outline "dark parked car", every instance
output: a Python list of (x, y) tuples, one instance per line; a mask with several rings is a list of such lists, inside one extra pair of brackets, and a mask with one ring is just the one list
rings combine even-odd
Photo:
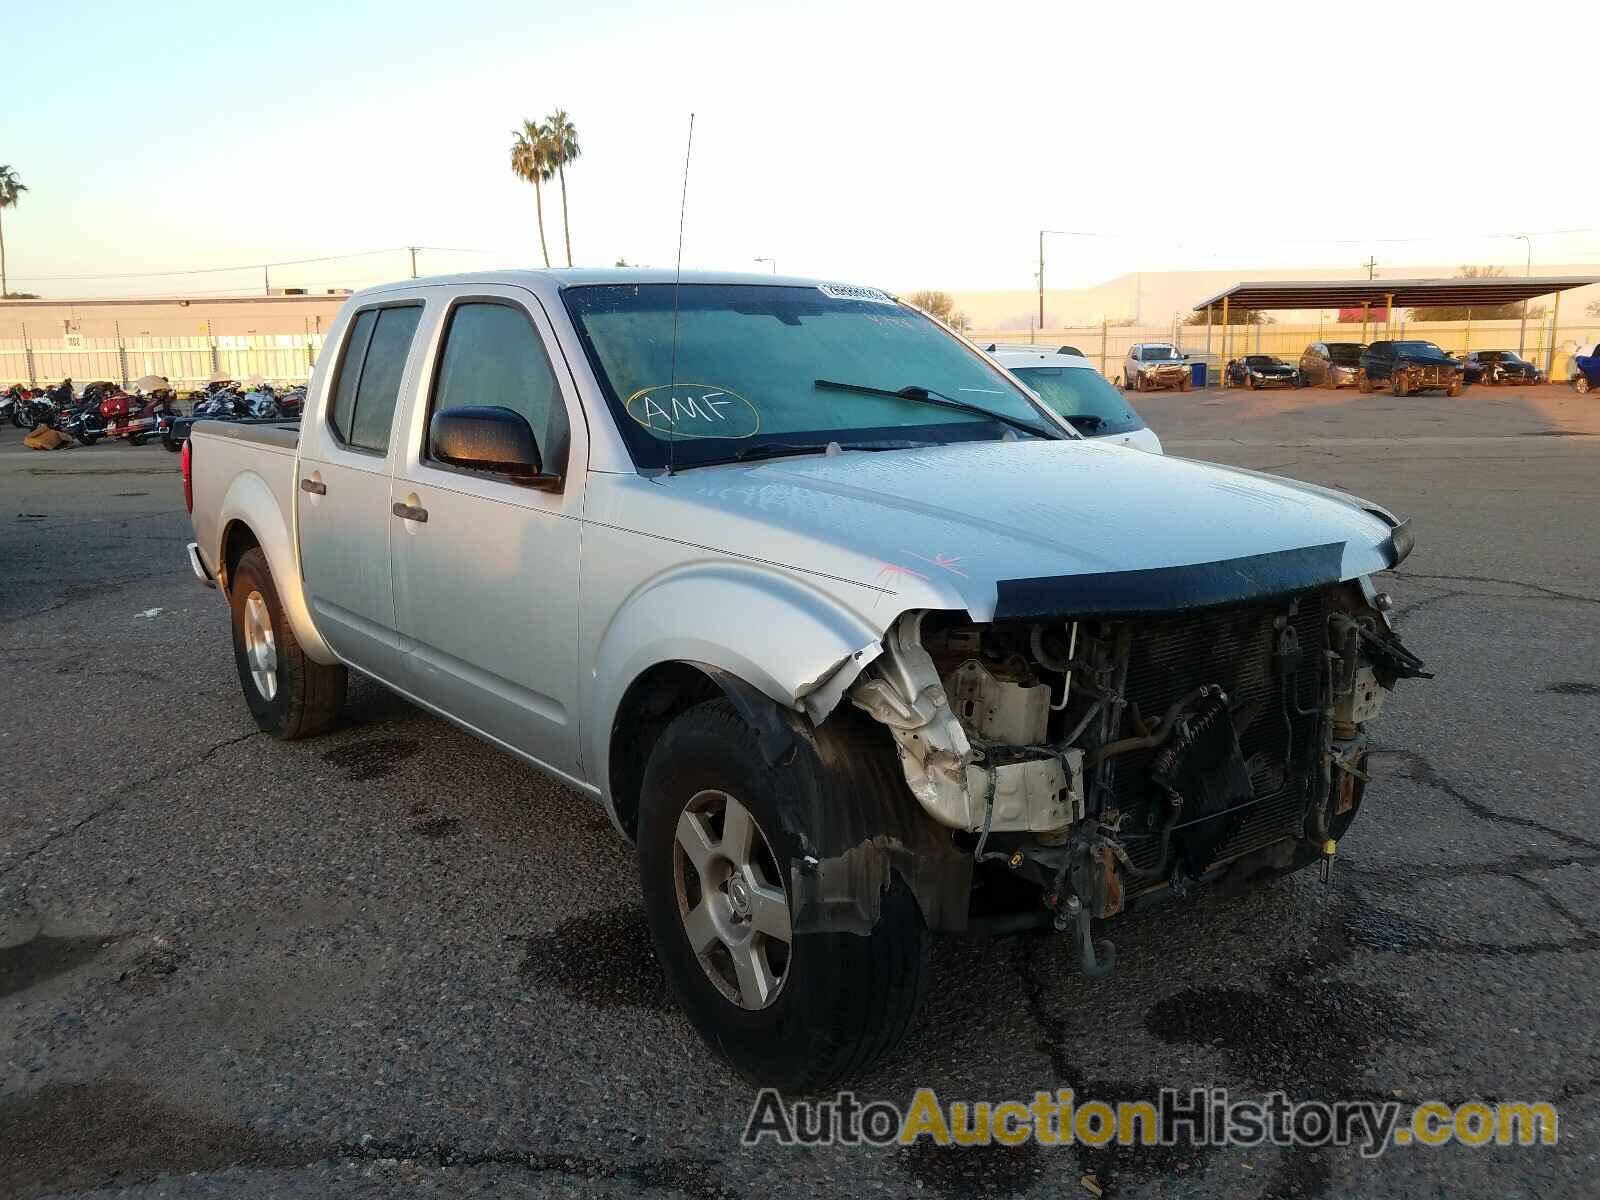
[(1358, 390), (1364, 393), (1386, 386), (1395, 396), (1405, 396), (1414, 392), (1429, 390), (1444, 390), (1449, 396), (1459, 396), (1463, 386), (1462, 364), (1433, 343), (1426, 341), (1378, 341), (1369, 345), (1360, 357), (1357, 381)]
[(1317, 342), (1308, 346), (1302, 354), (1299, 362), (1301, 381), (1306, 386), (1324, 386), (1332, 388), (1356, 385), (1361, 352), (1366, 348), (1363, 343), (1333, 342)]
[(1462, 360), (1465, 383), (1490, 385), (1503, 384), (1532, 384), (1541, 382), (1543, 376), (1534, 364), (1524, 359), (1516, 352), (1505, 350), (1487, 350), (1468, 353)]
[(1224, 369), (1223, 387), (1243, 386), (1252, 389), (1270, 387), (1299, 387), (1299, 373), (1297, 368), (1272, 355), (1248, 355), (1242, 358), (1230, 360)]

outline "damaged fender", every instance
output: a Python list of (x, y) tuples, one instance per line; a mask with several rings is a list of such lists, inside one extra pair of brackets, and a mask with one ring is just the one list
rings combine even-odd
[(783, 709), (822, 722), (863, 667), (880, 654), (883, 628), (806, 582), (758, 564), (722, 563), (684, 567), (657, 578), (627, 599), (601, 635), (594, 656), (593, 683), (586, 702), (582, 762), (609, 801), (610, 738), (619, 707), (630, 686), (651, 668), (664, 663), (690, 663), (724, 672)]

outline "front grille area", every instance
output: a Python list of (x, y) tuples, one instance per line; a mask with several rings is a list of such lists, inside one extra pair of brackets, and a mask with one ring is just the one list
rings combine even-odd
[[(1211, 857), (1212, 867), (1299, 833), (1305, 799), (1303, 773), (1315, 749), (1316, 718), (1298, 715), (1289, 705), (1289, 731), (1285, 727), (1274, 660), (1275, 617), (1286, 615), (1299, 636), (1303, 665), (1295, 683), (1300, 707), (1313, 709), (1317, 696), (1316, 674), (1325, 640), (1327, 596), (1317, 592), (1168, 618), (1136, 621), (1125, 692), (1147, 721), (1157, 721), (1171, 703), (1204, 684), (1221, 684), (1234, 711), (1249, 710), (1256, 714), (1240, 734), (1241, 750), (1252, 771), (1252, 805), (1221, 818), (1236, 826)], [(1140, 750), (1118, 757), (1112, 787), (1116, 804), (1126, 815), (1122, 830), (1132, 861), (1144, 868), (1159, 858), (1159, 840), (1149, 834), (1159, 826), (1167, 802), (1149, 782), (1149, 767), (1156, 750)], [(1154, 882), (1132, 885), (1133, 893), (1160, 885)], [(1286, 760), (1292, 743), (1294, 760), (1293, 775)], [(1121, 736), (1135, 732), (1128, 720)], [(1185, 835), (1181, 826), (1174, 834), (1175, 843)]]

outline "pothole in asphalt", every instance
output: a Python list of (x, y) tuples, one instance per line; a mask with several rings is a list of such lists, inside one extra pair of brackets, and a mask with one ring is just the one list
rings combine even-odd
[(557, 989), (578, 1000), (600, 1008), (633, 1007), (664, 1011), (672, 1008), (672, 999), (664, 976), (658, 964), (642, 907), (634, 904), (583, 915), (530, 939), (524, 960), (518, 967), (519, 974), (532, 982)]
[(0, 1099), (0, 1128), (5, 1130), (6, 1153), (0, 1156), (0, 1194), (25, 1198), (47, 1193), (83, 1191), (103, 1187), (124, 1187), (161, 1176), (242, 1166), (281, 1167), (300, 1165), (319, 1156), (316, 1150), (273, 1141), (244, 1126), (172, 1105), (133, 1084), (105, 1081), (82, 1085), (50, 1085), (34, 1093)]
[(362, 782), (384, 777), (394, 772), (402, 761), (419, 753), (422, 746), (413, 738), (374, 738), (334, 748), (322, 756), (322, 762), (345, 770), (352, 781)]

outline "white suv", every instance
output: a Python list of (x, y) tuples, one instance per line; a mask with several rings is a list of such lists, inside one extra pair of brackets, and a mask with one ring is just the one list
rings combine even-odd
[(1119, 391), (1101, 376), (1089, 360), (1065, 345), (1058, 350), (1029, 345), (1009, 346), (992, 343), (986, 350), (1003, 367), (1022, 382), (1085, 437), (1106, 439), (1159, 454), (1163, 448), (1156, 434), (1148, 428)]

